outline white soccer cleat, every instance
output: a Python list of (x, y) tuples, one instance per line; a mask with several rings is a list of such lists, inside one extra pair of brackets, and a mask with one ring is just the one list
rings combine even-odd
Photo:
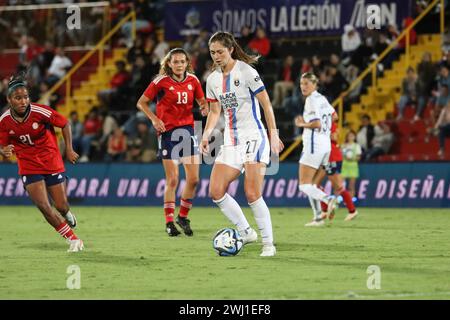
[(325, 224), (323, 220), (319, 220), (319, 221), (314, 220), (310, 222), (305, 224), (305, 227), (316, 227), (323, 226)]
[(76, 217), (72, 213), (68, 212), (64, 217), (66, 221), (70, 228), (75, 229), (77, 225), (77, 221)]
[(350, 213), (348, 214), (344, 220), (345, 221), (350, 221), (354, 219), (358, 215), (358, 211), (354, 211), (356, 212)]
[(260, 255), (262, 257), (266, 257), (275, 256), (276, 252), (276, 248), (273, 244), (269, 244), (267, 245), (263, 245), (262, 252)]
[(255, 230), (251, 228), (247, 229), (249, 230), (242, 231), (242, 233), (240, 233), (242, 237), (244, 245), (249, 243), (256, 242), (258, 237), (258, 236)]
[(68, 240), (68, 241), (70, 245), (69, 250), (68, 248), (67, 252), (78, 252), (83, 250), (84, 249), (84, 245), (82, 240), (81, 239), (77, 239), (75, 240)]

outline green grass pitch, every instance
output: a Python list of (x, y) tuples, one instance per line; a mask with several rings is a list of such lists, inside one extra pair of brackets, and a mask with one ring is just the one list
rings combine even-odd
[[(332, 224), (318, 228), (307, 228), (303, 225), (312, 218), (308, 208), (271, 208), (275, 239), (278, 251), (276, 257), (260, 258), (261, 243), (246, 245), (237, 257), (219, 257), (213, 252), (211, 239), (217, 230), (230, 225), (217, 208), (194, 208), (190, 215), (194, 237), (169, 238), (164, 232), (164, 220), (161, 208), (109, 207), (72, 207), (79, 223), (76, 233), (85, 241), (85, 251), (71, 254), (66, 252), (68, 246), (46, 222), (35, 207), (2, 207), (0, 211), (0, 299), (450, 299), (450, 211), (443, 209), (360, 209), (360, 216), (353, 222), (344, 222), (345, 210), (341, 208)], [(66, 284), (71, 274), (66, 272), (70, 265), (77, 265), (81, 273), (81, 288), (70, 290)], [(380, 267), (380, 289), (368, 289), (368, 268), (371, 264)], [(256, 226), (250, 210), (243, 209), (251, 225)]]

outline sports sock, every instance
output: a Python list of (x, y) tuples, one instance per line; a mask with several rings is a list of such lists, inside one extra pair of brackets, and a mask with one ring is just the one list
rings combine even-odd
[(77, 240), (78, 238), (76, 235), (66, 222), (63, 222), (56, 228), (55, 229), (58, 233), (66, 239), (71, 240)]
[(320, 210), (320, 205), (319, 208), (317, 207), (316, 200), (309, 196), (308, 195), (308, 199), (310, 203), (312, 210), (313, 210), (314, 220), (320, 220), (321, 211)]
[(184, 199), (182, 198), (180, 202), (180, 207), (179, 216), (183, 218), (186, 218), (188, 215), (189, 211), (192, 207), (192, 199)]
[(312, 198), (316, 200), (324, 201), (324, 202), (328, 203), (328, 197), (326, 193), (325, 193), (314, 185), (312, 184), (301, 184), (303, 185), (299, 185), (299, 190), (306, 194), (307, 196)]
[(226, 193), (221, 199), (217, 200), (213, 200), (218, 206), (228, 219), (236, 226), (237, 230), (241, 233), (247, 229), (251, 227), (250, 226), (238, 203), (237, 203), (233, 197)]
[(171, 201), (167, 201), (169, 202), (164, 202), (164, 211), (166, 223), (173, 222), (175, 209), (175, 202)]
[(347, 208), (349, 213), (354, 213), (356, 209), (354, 204), (352, 200), (352, 198), (350, 194), (346, 189), (342, 188), (342, 189), (338, 191), (339, 193), (342, 197), (345, 204)]
[(252, 210), (257, 224), (260, 231), (263, 244), (273, 244), (273, 232), (271, 218), (269, 209), (262, 196), (260, 198), (252, 203), (249, 203), (249, 205)]

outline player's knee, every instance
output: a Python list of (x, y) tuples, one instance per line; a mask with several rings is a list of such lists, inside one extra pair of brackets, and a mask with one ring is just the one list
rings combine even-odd
[(225, 194), (227, 189), (222, 186), (220, 186), (210, 185), (210, 191), (209, 189), (210, 196), (213, 200), (217, 200), (222, 199)]
[(190, 186), (194, 188), (198, 185), (199, 181), (199, 177), (191, 177), (187, 179), (186, 183)]
[(166, 178), (166, 187), (171, 189), (175, 189), (177, 187), (178, 183), (178, 175), (171, 175)]
[(261, 192), (258, 191), (253, 188), (247, 187), (246, 189), (245, 187), (245, 192), (248, 203), (252, 203), (259, 199), (262, 195), (261, 196)]

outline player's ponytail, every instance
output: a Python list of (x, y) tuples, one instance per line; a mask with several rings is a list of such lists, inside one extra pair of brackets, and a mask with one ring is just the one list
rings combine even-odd
[(190, 57), (188, 53), (182, 48), (175, 48), (171, 50), (167, 53), (167, 54), (162, 60), (160, 64), (160, 69), (159, 74), (161, 75), (165, 75), (172, 76), (173, 74), (172, 70), (169, 65), (169, 63), (171, 59), (174, 54), (184, 54), (186, 58), (187, 64), (186, 72), (190, 73), (194, 73), (192, 66)]
[[(237, 42), (232, 34), (228, 32), (223, 32), (219, 31), (212, 35), (208, 43), (209, 47), (213, 42), (220, 42), (224, 47), (228, 48), (231, 52), (231, 57), (234, 59), (240, 60), (248, 64), (253, 65), (257, 63), (261, 55), (251, 55), (246, 53), (240, 46)], [(213, 69), (217, 68), (214, 62)]]

